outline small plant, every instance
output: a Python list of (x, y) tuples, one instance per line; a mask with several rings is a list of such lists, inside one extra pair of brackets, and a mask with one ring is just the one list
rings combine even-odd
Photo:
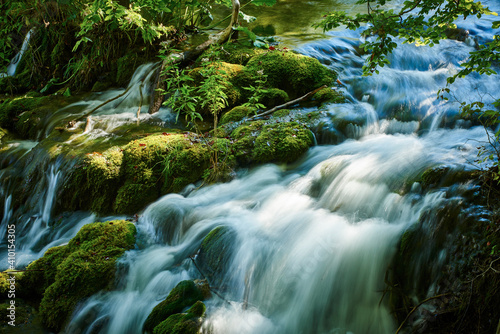
[(166, 89), (163, 93), (166, 94), (167, 98), (164, 102), (165, 105), (171, 108), (173, 112), (177, 114), (176, 121), (177, 121), (181, 113), (183, 113), (187, 122), (194, 124), (196, 120), (203, 120), (201, 114), (197, 112), (197, 106), (198, 100), (196, 97), (196, 88), (191, 84), (194, 80), (187, 74), (185, 70), (181, 70), (176, 64), (166, 66), (162, 74), (166, 79), (165, 85)]
[(247, 102), (242, 105), (248, 107), (254, 108), (257, 112), (258, 109), (263, 109), (267, 107), (260, 102), (265, 94), (269, 92), (269, 90), (264, 88), (264, 86), (267, 81), (267, 75), (264, 74), (262, 69), (256, 73), (259, 75), (255, 80), (255, 86), (251, 85), (248, 87), (242, 87), (246, 90), (252, 94)]

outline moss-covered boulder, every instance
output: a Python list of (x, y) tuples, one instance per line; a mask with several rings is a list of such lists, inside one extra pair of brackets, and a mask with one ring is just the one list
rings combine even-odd
[(329, 87), (327, 87), (322, 89), (315, 93), (312, 97), (312, 99), (317, 101), (320, 102), (341, 103), (345, 103), (345, 96), (341, 93), (340, 92)]
[(271, 108), (282, 104), (286, 102), (290, 99), (288, 95), (285, 91), (278, 88), (272, 88), (265, 90), (260, 98), (259, 103), (260, 103), (264, 104), (267, 108)]
[[(30, 116), (29, 112), (31, 112), (42, 105), (46, 104), (50, 98), (45, 96), (39, 97), (29, 96), (25, 95), (19, 97), (11, 98), (4, 100), (2, 104), (0, 104), (0, 127), (2, 127), (11, 130), (16, 130), (16, 124), (21, 114), (27, 112), (28, 114), (24, 117), (23, 122), (26, 122), (27, 116)], [(34, 117), (35, 121), (38, 117)]]
[(230, 158), (230, 148), (227, 140), (207, 141), (193, 133), (175, 134), (163, 132), (150, 135), (130, 141), (125, 145), (111, 147), (102, 153), (96, 152), (87, 153), (71, 170), (61, 190), (61, 202), (58, 206), (58, 210), (90, 210), (101, 213), (115, 212), (133, 214), (162, 195), (167, 193), (180, 191), (189, 184), (202, 179), (211, 163), (211, 155), (216, 149), (219, 154), (220, 161), (233, 164), (234, 158)]
[(143, 327), (145, 331), (151, 332), (161, 323), (173, 315), (182, 312), (187, 307), (191, 306), (197, 302), (205, 299), (203, 291), (198, 287), (196, 283), (190, 280), (186, 280), (180, 282), (169, 294), (166, 299), (156, 306), (149, 315), (145, 322)]
[(202, 144), (201, 140), (193, 134), (171, 134), (163, 133), (132, 141), (123, 148), (123, 161), (122, 172), (126, 183), (119, 188), (114, 208), (116, 212), (133, 213), (140, 209), (146, 204), (157, 198), (162, 194), (180, 191), (187, 185), (200, 179), (210, 163), (210, 153), (208, 148)]
[(206, 308), (203, 302), (198, 301), (185, 313), (175, 314), (170, 316), (154, 328), (153, 334), (195, 334), (199, 333), (201, 326), (202, 322), (202, 318), (205, 314)]
[(88, 224), (81, 228), (75, 237), (66, 245), (49, 249), (43, 257), (30, 264), (27, 271), (21, 280), (21, 284), (36, 295), (44, 294), (40, 306), (40, 313), (44, 325), (57, 332), (62, 329), (78, 302), (96, 293), (101, 290), (111, 288), (115, 282), (116, 261), (125, 251), (134, 247), (136, 230), (134, 224), (124, 221), (108, 221), (110, 222)]
[(236, 235), (235, 231), (225, 226), (219, 226), (211, 231), (204, 239), (201, 244), (199, 253), (196, 259), (196, 261), (201, 270), (211, 283), (216, 285), (220, 284), (221, 275), (226, 271), (230, 264), (233, 246), (235, 242)]
[(238, 106), (233, 108), (222, 116), (220, 123), (222, 125), (231, 122), (237, 122), (242, 120), (242, 119), (255, 113), (255, 109), (250, 107), (244, 106)]
[(424, 172), (421, 177), (421, 184), (423, 189), (427, 189), (437, 187), (447, 187), (460, 182), (465, 182), (474, 178), (478, 174), (477, 171), (463, 170), (458, 170), (449, 166), (439, 166), (428, 169)]
[(82, 208), (89, 209), (95, 212), (110, 212), (122, 177), (120, 173), (123, 157), (120, 147), (112, 147), (101, 154), (97, 152), (90, 153), (86, 155), (82, 163), (76, 167), (74, 174), (72, 176), (72, 189), (65, 190), (65, 197), (67, 202), (65, 206), (72, 209)]
[(143, 62), (139, 58), (137, 54), (132, 52), (120, 58), (116, 61), (117, 65), (116, 80), (117, 85), (124, 87), (128, 84), (138, 66)]
[(263, 75), (267, 75), (266, 83), (269, 87), (278, 88), (287, 92), (290, 98), (295, 98), (324, 85), (330, 86), (336, 78), (336, 73), (321, 64), (317, 59), (309, 57), (292, 52), (284, 52), (276, 50), (252, 57), (239, 77), (245, 81), (245, 77), (256, 77), (258, 72), (263, 71)]
[(310, 146), (314, 144), (313, 135), (310, 130), (296, 122), (276, 123), (267, 125), (261, 121), (257, 121), (250, 124), (241, 126), (237, 128), (232, 132), (231, 137), (235, 140), (234, 147), (236, 158), (243, 164), (253, 163), (282, 162), (288, 163), (296, 160), (307, 151)]

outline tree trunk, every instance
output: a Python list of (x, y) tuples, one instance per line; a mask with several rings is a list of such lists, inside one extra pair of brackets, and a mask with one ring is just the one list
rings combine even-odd
[(154, 85), (155, 89), (151, 97), (151, 101), (149, 111), (150, 114), (156, 113), (160, 108), (163, 102), (164, 96), (162, 92), (165, 88), (165, 79), (161, 74), (167, 65), (178, 64), (182, 67), (187, 66), (192, 61), (199, 57), (211, 44), (221, 44), (227, 41), (231, 36), (233, 26), (237, 26), (240, 7), (240, 3), (239, 0), (232, 0), (232, 15), (230, 24), (223, 30), (216, 34), (210, 36), (208, 40), (201, 44), (193, 48), (182, 53), (178, 53), (172, 54), (162, 62), (156, 81)]

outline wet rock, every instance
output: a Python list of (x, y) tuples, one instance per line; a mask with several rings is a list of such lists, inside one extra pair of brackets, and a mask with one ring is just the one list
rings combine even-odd
[(225, 226), (221, 226), (212, 230), (204, 239), (201, 244), (199, 253), (196, 259), (196, 261), (202, 272), (208, 279), (210, 283), (215, 286), (219, 286), (221, 282), (221, 278), (229, 266), (232, 258), (231, 253), (233, 246), (235, 242), (236, 234), (233, 230)]
[(329, 87), (320, 90), (312, 96), (312, 99), (321, 102), (340, 103), (344, 103), (345, 101), (345, 96), (341, 93)]
[[(149, 315), (144, 324), (144, 331), (153, 332), (156, 327), (173, 315), (181, 312), (186, 308), (204, 299), (203, 292), (194, 281), (188, 280), (180, 282), (169, 294), (166, 299), (156, 306)], [(197, 310), (197, 315), (200, 308), (198, 304), (193, 310)], [(204, 304), (203, 306), (203, 314), (204, 312)], [(173, 324), (172, 320), (169, 324)], [(176, 320), (180, 320), (180, 318)]]
[(248, 125), (241, 125), (232, 132), (231, 137), (235, 140), (234, 147), (235, 155), (239, 162), (246, 164), (273, 162), (283, 162), (288, 163), (296, 160), (307, 151), (314, 142), (312, 132), (308, 129), (296, 122), (276, 123), (266, 124), (262, 121), (255, 121)]
[(44, 295), (40, 305), (40, 314), (44, 325), (52, 330), (57, 331), (62, 329), (79, 301), (96, 293), (101, 290), (111, 288), (114, 284), (116, 260), (127, 250), (134, 247), (136, 230), (134, 224), (124, 221), (108, 221), (110, 222), (88, 224), (81, 228), (75, 237), (66, 245), (52, 248), (47, 251), (43, 257), (30, 264), (27, 268), (28, 270), (19, 282), (24, 289), (23, 294), (32, 297)]
[(266, 83), (267, 86), (284, 90), (288, 94), (291, 99), (301, 96), (323, 85), (330, 86), (336, 78), (336, 73), (322, 65), (318, 60), (313, 58), (291, 52), (285, 52), (274, 50), (254, 57), (248, 62), (244, 71), (242, 71), (241, 78), (244, 82), (245, 77), (255, 77), (260, 71), (267, 76)]
[(186, 313), (176, 314), (170, 316), (154, 328), (153, 334), (194, 334), (199, 333), (202, 323), (202, 317), (204, 316), (206, 308), (204, 304), (200, 301), (197, 301)]
[(460, 183), (466, 182), (475, 178), (477, 171), (463, 170), (458, 170), (448, 166), (438, 166), (427, 170), (422, 174), (421, 179), (421, 184), (423, 189), (427, 189), (439, 187), (448, 187), (455, 184)]
[(255, 113), (255, 109), (251, 108), (252, 107), (241, 106), (237, 106), (232, 109), (223, 115), (220, 121), (221, 126), (222, 125), (231, 122), (236, 122), (240, 121), (244, 118), (252, 115)]

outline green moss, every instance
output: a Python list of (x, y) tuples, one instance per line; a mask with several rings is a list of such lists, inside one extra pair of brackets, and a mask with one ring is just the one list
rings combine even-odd
[(142, 139), (132, 141), (123, 148), (123, 173), (126, 183), (119, 189), (115, 207), (115, 212), (135, 213), (137, 209), (142, 207), (161, 194), (180, 191), (187, 185), (200, 179), (210, 162), (209, 151), (194, 134), (164, 134), (152, 135)]
[[(237, 64), (246, 65), (251, 58), (257, 55), (263, 54), (265, 51), (262, 49), (250, 47), (243, 46), (240, 44), (234, 43), (224, 44), (224, 51), (220, 52), (219, 55), (222, 60), (229, 63)], [(202, 58), (209, 57), (210, 55), (209, 53), (205, 53), (203, 57), (199, 57)]]
[(107, 81), (104, 82), (98, 81), (92, 86), (91, 91), (94, 92), (101, 92), (106, 90), (112, 87), (112, 83)]
[(288, 109), (281, 109), (273, 113), (273, 116), (276, 117), (284, 117), (289, 115), (291, 111)]
[(260, 162), (276, 161), (283, 162), (292, 162), (296, 160), (307, 151), (309, 147), (313, 144), (313, 139), (311, 131), (294, 122), (282, 123), (265, 126), (260, 134), (257, 138), (255, 144), (254, 157), (255, 161)]
[(311, 131), (305, 128), (296, 122), (278, 123), (262, 126), (262, 123), (253, 122), (253, 124), (241, 126), (234, 130), (231, 136), (236, 140), (234, 147), (236, 158), (243, 163), (290, 162), (294, 161), (304, 154), (313, 143), (313, 137)]
[(203, 293), (193, 281), (189, 280), (185, 280), (180, 282), (169, 294), (166, 299), (156, 306), (149, 315), (144, 324), (144, 330), (151, 332), (162, 322), (171, 316), (182, 311), (185, 308), (192, 305), (198, 301), (203, 299)]
[(116, 81), (117, 85), (124, 87), (128, 84), (138, 66), (142, 63), (137, 55), (138, 54), (131, 53), (122, 57), (117, 60), (117, 66)]
[(205, 313), (206, 307), (201, 301), (197, 301), (186, 313), (182, 314), (175, 314), (170, 316), (154, 328), (153, 334), (198, 334), (202, 324), (200, 319)]
[(331, 88), (327, 87), (320, 90), (316, 93), (313, 95), (312, 99), (321, 102), (342, 103), (346, 102), (345, 101), (345, 97), (342, 93), (335, 90)]
[(0, 295), (3, 296), (7, 296), (7, 291), (9, 290), (10, 284), (8, 280), (7, 279), (9, 278), (9, 274), (8, 274), (4, 272), (0, 272)]
[(254, 57), (248, 62), (244, 72), (243, 70), (241, 76), (256, 76), (258, 71), (263, 70), (265, 75), (267, 75), (267, 85), (286, 91), (291, 98), (295, 98), (323, 85), (330, 85), (336, 79), (336, 73), (321, 65), (317, 59), (301, 55), (292, 52), (271, 51)]
[(123, 158), (123, 154), (119, 147), (112, 147), (101, 154), (97, 152), (87, 154), (81, 163), (75, 166), (73, 172), (70, 177), (69, 183), (65, 185), (63, 198), (66, 200), (63, 206), (67, 209), (78, 209), (91, 210), (95, 212), (110, 212), (119, 187), (122, 179), (121, 174), (121, 169)]
[(219, 284), (221, 275), (228, 267), (231, 257), (232, 246), (235, 241), (236, 233), (226, 226), (219, 226), (211, 231), (204, 239), (201, 244), (199, 253), (196, 261), (203, 272), (212, 284)]
[(124, 221), (108, 221), (110, 222), (88, 224), (81, 228), (75, 237), (67, 245), (49, 249), (43, 257), (28, 266), (28, 271), (21, 281), (23, 285), (35, 286), (40, 285), (37, 289), (42, 291), (46, 286), (40, 306), (40, 312), (44, 325), (53, 330), (58, 331), (62, 329), (77, 303), (81, 300), (94, 294), (103, 289), (111, 288), (114, 282), (116, 260), (127, 250), (134, 247), (136, 230), (134, 224)]
[(434, 187), (447, 187), (457, 183), (464, 182), (473, 179), (476, 172), (472, 171), (458, 170), (453, 169), (447, 166), (438, 166), (427, 170), (422, 174), (421, 179), (421, 184), (423, 189), (426, 189)]
[(129, 213), (136, 212), (140, 211), (144, 206), (156, 200), (159, 196), (159, 192), (155, 185), (140, 184), (134, 183), (127, 183), (120, 188), (116, 196), (116, 200), (114, 206), (114, 212), (125, 212)]
[(289, 100), (289, 98), (288, 94), (284, 91), (280, 89), (276, 88), (272, 88), (268, 89), (263, 93), (259, 102), (263, 104), (267, 107), (270, 108), (284, 103)]
[(237, 122), (243, 119), (243, 118), (253, 114), (256, 111), (253, 108), (244, 106), (237, 106), (232, 109), (223, 115), (220, 121), (220, 125), (225, 124), (231, 122)]
[[(192, 133), (179, 134), (159, 133), (148, 135), (139, 129), (138, 134), (145, 137), (130, 141), (120, 148), (116, 146), (108, 149), (102, 153), (97, 152), (87, 153), (72, 170), (63, 187), (62, 202), (58, 208), (60, 210), (90, 210), (100, 213), (116, 212), (133, 214), (163, 194), (180, 191), (189, 184), (201, 180), (205, 170), (210, 166), (211, 148), (202, 138)], [(52, 152), (62, 153), (61, 146), (54, 139), (46, 149)], [(82, 152), (101, 147), (96, 140), (87, 145), (83, 144)], [(124, 127), (121, 131), (127, 134), (128, 138), (133, 137), (136, 132)], [(122, 141), (127, 141), (126, 137), (118, 137)], [(109, 140), (101, 146), (109, 146)], [(77, 156), (83, 154), (76, 152)]]
[(0, 106), (0, 127), (6, 128), (10, 130), (15, 130), (15, 125), (17, 121), (23, 112), (28, 112), (27, 116), (35, 109), (46, 103), (50, 100), (50, 97), (34, 97), (22, 96), (9, 99), (5, 100)]

